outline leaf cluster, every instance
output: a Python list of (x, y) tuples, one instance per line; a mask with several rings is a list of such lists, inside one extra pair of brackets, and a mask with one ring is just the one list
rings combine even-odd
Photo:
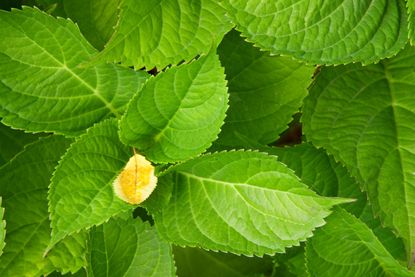
[[(415, 49), (415, 0), (303, 0), (203, 0), (145, 1), (123, 0), (30, 0), (0, 2), (0, 276), (270, 276), (415, 276), (412, 268), (415, 257)], [(145, 156), (156, 168), (158, 183), (150, 198), (138, 205), (127, 204), (114, 193), (113, 182), (135, 152)]]

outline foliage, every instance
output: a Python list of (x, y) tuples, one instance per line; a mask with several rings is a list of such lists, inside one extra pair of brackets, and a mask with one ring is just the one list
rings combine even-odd
[[(415, 257), (415, 49), (415, 0), (303, 0), (203, 0), (147, 1), (119, 0), (21, 0), (0, 2), (0, 276), (341, 276), (415, 276), (412, 268)], [(155, 167), (157, 186), (148, 199), (138, 205), (128, 204), (114, 193), (114, 182), (129, 160), (137, 156)], [(145, 191), (146, 187), (137, 188), (148, 179), (135, 160), (136, 169), (126, 174), (131, 190)]]

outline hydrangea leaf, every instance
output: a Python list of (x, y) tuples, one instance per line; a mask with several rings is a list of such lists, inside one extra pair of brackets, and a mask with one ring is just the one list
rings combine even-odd
[(114, 31), (114, 26), (116, 25), (118, 17), (117, 16), (118, 10), (117, 10), (120, 0), (91, 0), (87, 1), (81, 0), (63, 0), (64, 9), (67, 15), (68, 16), (77, 23), (82, 33), (95, 48), (101, 50), (108, 41)]
[(0, 124), (0, 166), (4, 164), (10, 160), (14, 156), (18, 153), (23, 150), (24, 146), (38, 139), (38, 136), (36, 135), (25, 133), (19, 130), (15, 130), (7, 126)]
[(230, 277), (263, 276), (262, 274), (268, 274), (266, 276), (272, 272), (273, 266), (272, 259), (269, 257), (260, 258), (256, 257), (250, 257), (234, 255), (235, 254), (208, 251), (198, 248), (192, 248), (188, 247), (184, 248), (180, 247), (174, 247), (173, 250), (177, 271), (177, 275), (181, 277), (191, 277), (196, 276), (200, 277), (223, 276)]
[[(151, 197), (158, 205), (148, 205), (147, 207), (152, 214), (158, 231), (168, 240), (179, 245), (198, 246), (215, 251), (218, 250), (237, 254), (256, 255), (273, 254), (277, 252), (283, 252), (285, 248), (295, 245), (311, 236), (314, 229), (325, 224), (324, 218), (330, 214), (330, 208), (334, 205), (348, 202), (348, 199), (320, 197), (299, 180), (292, 171), (274, 157), (263, 153), (256, 152), (234, 151), (202, 156), (176, 166), (170, 169), (168, 174), (161, 176), (158, 187)], [(162, 195), (170, 192), (170, 195)]]
[(230, 96), (230, 107), (217, 143), (227, 146), (244, 145), (241, 136), (247, 137), (251, 140), (261, 144), (267, 144), (275, 141), (284, 130), (292, 119), (293, 114), (299, 110), (303, 99), (307, 94), (307, 88), (310, 84), (314, 68), (295, 61), (287, 57), (270, 56), (268, 52), (263, 52), (244, 41), (236, 31), (227, 34), (217, 50), (227, 77)]
[(66, 236), (78, 231), (104, 222), (117, 213), (133, 208), (134, 206), (128, 204), (116, 197), (113, 191), (112, 183), (118, 173), (126, 164), (131, 154), (129, 149), (118, 140), (117, 123), (116, 119), (109, 119), (93, 126), (74, 143), (70, 147), (59, 163), (53, 176), (49, 192), (49, 208), (51, 220), (52, 234), (51, 247)]
[[(0, 194), (3, 198), (3, 204), (6, 211), (5, 216), (7, 224), (6, 244), (3, 254), (0, 258), (0, 276), (38, 276), (52, 272), (56, 268), (49, 258), (44, 258), (44, 254), (50, 239), (50, 230), (47, 207), (47, 191), (50, 178), (55, 167), (60, 157), (71, 142), (61, 137), (47, 137), (29, 145), (9, 162), (0, 169)], [(82, 248), (72, 244), (71, 248), (78, 250), (72, 253), (60, 251), (61, 258), (72, 259), (72, 267), (66, 269), (76, 271), (82, 264)], [(66, 242), (67, 244), (71, 244), (70, 240)], [(62, 247), (58, 243), (57, 248)]]
[(258, 46), (275, 54), (289, 55), (312, 64), (341, 64), (355, 62), (372, 63), (397, 54), (406, 44), (408, 35), (406, 10), (404, 0), (382, 0), (378, 1), (366, 0), (308, 0), (302, 1), (280, 0), (224, 0), (225, 6), (231, 19), (237, 24), (237, 29)]
[(209, 0), (194, 1), (186, 0), (165, 1), (161, 0), (151, 0), (140, 2), (133, 0), (125, 0), (121, 2), (118, 24), (115, 31), (109, 42), (105, 45), (105, 49), (94, 58), (92, 64), (101, 61), (120, 62), (125, 65), (138, 68), (145, 67), (150, 70), (154, 67), (162, 69), (171, 64), (177, 64), (183, 60), (188, 61), (201, 54), (207, 54), (218, 45), (225, 33), (229, 31), (232, 26), (225, 15), (225, 9), (221, 6), (221, 1)]
[(142, 89), (131, 101), (125, 114), (120, 121), (120, 138), (126, 144), (137, 147), (140, 152), (144, 153), (149, 160), (156, 162), (174, 162), (187, 159), (205, 151), (217, 137), (224, 119), (227, 108), (228, 97), (224, 72), (216, 55), (212, 53), (188, 64), (184, 64), (170, 69), (149, 80)]
[(415, 117), (415, 96), (409, 92), (415, 87), (415, 73), (413, 65), (415, 61), (415, 49), (409, 47), (394, 58), (382, 61), (378, 64), (365, 67), (358, 65), (349, 65), (323, 69), (305, 101), (303, 112), (304, 131), (308, 139), (318, 146), (323, 147), (338, 160), (345, 164), (351, 173), (364, 185), (376, 215), (380, 214), (381, 218), (385, 225), (393, 227), (404, 240), (406, 245), (408, 260), (412, 257), (412, 253), (415, 249), (415, 184), (415, 177), (413, 173), (415, 169), (415, 141), (413, 137)]
[(322, 149), (318, 149), (307, 142), (302, 144), (283, 148), (275, 147), (261, 148), (261, 150), (273, 155), (278, 156), (278, 160), (282, 162), (295, 171), (296, 175), (308, 186), (319, 194), (324, 196), (333, 197), (337, 196), (355, 199), (356, 201), (344, 207), (347, 210), (356, 216), (360, 215), (367, 205), (367, 197), (365, 193), (362, 193), (358, 183), (355, 178), (351, 177), (347, 170), (342, 164), (338, 163)]
[(311, 276), (342, 276), (346, 277), (363, 276), (415, 276), (415, 273), (409, 271), (395, 260), (366, 225), (349, 213), (341, 209), (336, 209), (334, 213), (328, 217), (326, 225), (316, 231), (314, 236), (306, 243), (306, 249), (307, 267)]
[(371, 206), (367, 200), (367, 195), (360, 190), (359, 184), (355, 178), (351, 177), (346, 168), (341, 164), (337, 162), (322, 149), (318, 149), (308, 143), (303, 144), (290, 147), (278, 148), (276, 147), (260, 149), (270, 154), (277, 155), (280, 161), (284, 163), (290, 168), (294, 170), (304, 183), (321, 195), (326, 196), (331, 196), (344, 197), (356, 199), (356, 201), (345, 206), (344, 209), (351, 213), (371, 228), (381, 242), (394, 257), (401, 260), (405, 261), (405, 249), (402, 240), (395, 235), (390, 229), (382, 226), (379, 219), (374, 217)]
[(55, 18), (36, 9), (25, 7), (21, 10), (13, 10), (12, 12), (0, 11), (0, 78), (0, 116), (5, 124), (31, 132), (50, 131), (67, 135), (77, 134), (108, 116), (118, 116), (122, 114), (129, 100), (140, 88), (146, 79), (148, 74), (143, 72), (135, 72), (129, 69), (109, 64), (86, 68), (80, 68), (79, 64), (88, 59), (97, 52), (81, 34), (78, 28), (72, 21), (61, 18)]
[(134, 219), (130, 216), (128, 219), (118, 218), (111, 219), (106, 223), (97, 227), (92, 228), (90, 232), (88, 258), (88, 276), (96, 277), (105, 276), (158, 276), (163, 277), (176, 276), (171, 246), (169, 243), (161, 239), (156, 230), (147, 223), (142, 221), (138, 218)]

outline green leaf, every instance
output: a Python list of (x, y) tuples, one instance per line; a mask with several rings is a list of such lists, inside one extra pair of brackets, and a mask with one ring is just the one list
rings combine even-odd
[(324, 196), (335, 197), (335, 196), (356, 199), (356, 201), (344, 207), (348, 211), (357, 216), (361, 214), (367, 205), (367, 198), (366, 194), (361, 192), (358, 182), (350, 176), (347, 170), (342, 164), (338, 163), (322, 149), (318, 149), (308, 143), (304, 143), (291, 147), (278, 148), (276, 147), (261, 148), (261, 150), (273, 155), (277, 155), (279, 160), (295, 171), (296, 175), (307, 185), (319, 194)]
[(287, 57), (280, 57), (270, 56), (268, 52), (263, 52), (244, 41), (236, 31), (227, 34), (219, 47), (218, 52), (227, 77), (230, 96), (230, 106), (225, 123), (217, 143), (227, 146), (244, 145), (244, 141), (241, 137), (246, 137), (255, 142), (262, 144), (267, 144), (275, 141), (284, 130), (292, 119), (293, 114), (299, 110), (303, 99), (307, 94), (307, 87), (311, 82), (311, 78), (314, 68), (299, 63)]
[(28, 134), (18, 130), (15, 130), (7, 126), (0, 124), (0, 166), (4, 164), (10, 160), (14, 156), (22, 150), (25, 145), (30, 143), (38, 139), (37, 135)]
[(267, 276), (272, 272), (273, 266), (271, 258), (267, 257), (262, 258), (254, 257), (239, 256), (227, 253), (224, 253), (208, 251), (198, 248), (188, 248), (174, 247), (173, 250), (175, 261), (177, 268), (177, 275), (181, 277), (193, 277), (195, 276), (202, 277), (221, 276), (232, 277), (263, 276), (259, 274), (267, 274)]
[(150, 79), (145, 85), (142, 91), (133, 98), (128, 107), (127, 111), (120, 121), (120, 138), (126, 144), (135, 146), (151, 160), (155, 162), (174, 162), (187, 159), (203, 152), (209, 147), (220, 131), (228, 105), (227, 104), (228, 98), (225, 77), (217, 55), (213, 53), (190, 63), (172, 68)]
[(119, 141), (117, 131), (117, 120), (109, 119), (93, 126), (72, 145), (60, 161), (53, 175), (49, 192), (49, 207), (52, 230), (52, 239), (49, 246), (51, 247), (65, 237), (80, 230), (89, 228), (94, 225), (101, 224), (115, 214), (134, 208), (134, 206), (128, 204), (115, 196), (112, 186), (112, 182), (127, 162), (131, 154), (129, 149)]
[(108, 41), (115, 29), (113, 29), (117, 22), (117, 8), (121, 0), (91, 0), (87, 1), (81, 0), (63, 0), (64, 9), (67, 15), (78, 24), (82, 33), (94, 47), (100, 50), (104, 48), (104, 46)]
[(311, 276), (340, 276), (344, 277), (365, 276), (415, 276), (415, 273), (409, 271), (398, 263), (383, 246), (369, 228), (352, 215), (341, 209), (337, 209), (327, 220), (327, 224), (316, 231), (314, 236), (307, 243), (306, 250), (307, 266)]
[(6, 222), (4, 219), (4, 207), (3, 209), (1, 205), (2, 199), (0, 196), (0, 256), (2, 255), (5, 244), (6, 228)]
[(232, 26), (225, 16), (225, 11), (220, 2), (213, 0), (192, 1), (188, 0), (165, 1), (159, 0), (151, 0), (140, 2), (133, 0), (123, 0), (121, 4), (118, 24), (114, 33), (104, 50), (93, 59), (93, 63), (101, 61), (120, 62), (125, 65), (138, 68), (145, 67), (150, 70), (154, 67), (162, 69), (171, 64), (177, 64), (183, 60), (188, 61), (200, 54), (207, 54), (218, 45), (225, 33), (229, 31)]
[(82, 36), (78, 28), (72, 21), (61, 18), (56, 19), (36, 9), (25, 7), (21, 10), (14, 10), (10, 12), (0, 11), (0, 78), (0, 116), (5, 124), (31, 132), (48, 131), (70, 135), (78, 134), (98, 121), (109, 116), (119, 116), (124, 110), (128, 101), (141, 87), (147, 76), (145, 72), (135, 72), (129, 69), (109, 64), (87, 68), (79, 68), (79, 64), (89, 59), (96, 52)]
[(218, 153), (204, 156), (188, 161), (171, 169), (169, 174), (159, 177), (159, 184), (147, 206), (154, 217), (155, 224), (159, 232), (168, 240), (179, 245), (198, 246), (208, 249), (250, 255), (273, 254), (277, 252), (283, 252), (285, 248), (295, 245), (311, 236), (314, 229), (325, 224), (324, 218), (330, 214), (329, 209), (334, 205), (347, 202), (349, 200), (321, 197), (310, 190), (284, 165), (276, 160), (276, 157), (256, 152), (235, 151)]
[(338, 64), (354, 62), (361, 62), (365, 64), (376, 62), (381, 59), (395, 55), (405, 46), (408, 37), (406, 9), (404, 0), (381, 0), (377, 1), (367, 0), (310, 0), (302, 1), (280, 0), (224, 0), (225, 6), (231, 19), (237, 24), (237, 29), (251, 41), (263, 49), (275, 54), (289, 55), (312, 64)]
[(415, 48), (408, 48), (393, 59), (382, 61), (378, 64), (365, 67), (357, 65), (342, 66), (323, 69), (310, 91), (310, 95), (306, 98), (303, 113), (304, 131), (308, 139), (318, 146), (323, 147), (338, 160), (345, 164), (350, 171), (358, 180), (364, 184), (376, 215), (379, 213), (385, 225), (393, 227), (406, 243), (408, 259), (412, 257), (411, 253), (415, 248), (415, 177), (413, 173), (415, 169), (415, 140), (413, 136), (415, 117), (415, 96), (411, 92), (415, 85), (415, 73), (413, 65), (415, 61)]
[[(60, 157), (64, 152), (70, 141), (60, 137), (47, 137), (27, 146), (23, 151), (0, 169), (0, 195), (2, 195), (6, 212), (5, 217), (7, 224), (6, 244), (3, 254), (0, 258), (0, 276), (37, 276), (51, 272), (55, 269), (50, 260), (43, 258), (44, 253), (50, 239), (50, 231), (47, 207), (47, 190), (50, 177)], [(71, 270), (75, 270), (81, 266), (82, 251), (74, 253), (61, 252), (61, 255), (69, 259), (68, 255), (73, 254), (70, 257), (75, 265)]]
[(170, 244), (160, 238), (156, 230), (147, 223), (142, 222), (139, 218), (133, 219), (130, 214), (130, 218), (125, 219), (121, 218), (114, 218), (102, 225), (91, 229), (90, 233), (88, 257), (88, 276), (120, 276), (141, 276), (145, 277), (150, 276), (158, 276), (162, 277), (175, 276), (175, 268)]
[(352, 198), (358, 200), (344, 207), (344, 209), (351, 213), (371, 228), (374, 233), (391, 254), (396, 258), (401, 260), (405, 260), (405, 251), (403, 241), (395, 236), (389, 228), (384, 228), (381, 224), (378, 218), (375, 218), (372, 208), (367, 200), (367, 195), (360, 191), (359, 185), (355, 178), (352, 178), (346, 169), (342, 164), (338, 163), (322, 149), (318, 149), (307, 143), (291, 147), (279, 148), (278, 147), (260, 149), (270, 154), (277, 155), (279, 159), (289, 167), (294, 170), (304, 183), (321, 195), (326, 196), (334, 196)]

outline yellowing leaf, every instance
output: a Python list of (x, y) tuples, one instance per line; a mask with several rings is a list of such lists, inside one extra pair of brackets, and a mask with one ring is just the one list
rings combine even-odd
[(148, 160), (144, 156), (136, 154), (130, 158), (123, 170), (115, 180), (113, 184), (115, 193), (119, 197), (123, 200), (131, 204), (139, 204), (148, 198), (155, 188), (157, 182), (157, 178), (154, 174), (154, 168)]

